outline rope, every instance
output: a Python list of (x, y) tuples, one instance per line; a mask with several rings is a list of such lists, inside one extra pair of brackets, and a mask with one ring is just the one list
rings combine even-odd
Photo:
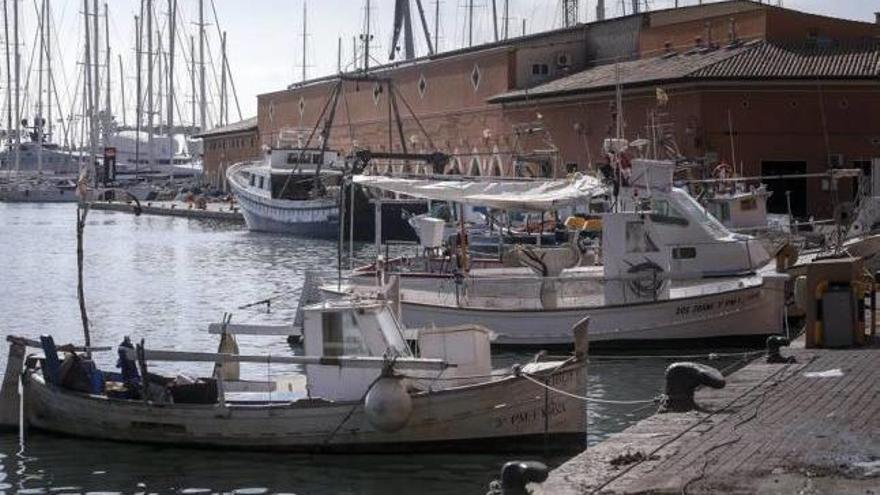
[(554, 387), (546, 384), (528, 374), (520, 371), (517, 375), (541, 387), (553, 392), (586, 402), (591, 402), (595, 403), (621, 405), (648, 404), (656, 403), (659, 399), (641, 400), (633, 400), (627, 401), (603, 399), (593, 397), (577, 395)]

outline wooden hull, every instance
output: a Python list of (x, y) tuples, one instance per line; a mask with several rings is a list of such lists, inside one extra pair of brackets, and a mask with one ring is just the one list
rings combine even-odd
[(466, 323), (483, 325), (497, 334), (494, 344), (534, 346), (545, 345), (569, 345), (573, 343), (570, 328), (583, 318), (590, 316), (590, 345), (645, 341), (701, 340), (774, 334), (780, 332), (782, 325), (781, 307), (772, 296), (758, 286), (726, 293), (622, 306), (540, 311), (511, 311), (432, 306), (402, 302), (402, 320), (409, 329), (436, 326), (452, 326)]
[[(304, 401), (255, 405), (229, 404), (225, 407), (217, 405), (160, 405), (134, 401), (116, 400), (65, 391), (45, 385), (41, 377), (30, 371), (25, 376), (25, 415), (30, 426), (47, 431), (87, 438), (144, 443), (246, 449), (321, 452), (376, 452), (433, 449), (471, 444), (490, 450), (509, 445), (511, 439), (540, 438), (554, 442), (576, 438), (581, 449), (585, 444), (586, 410), (583, 402), (544, 389), (522, 378), (510, 377), (484, 384), (413, 395), (413, 412), (407, 425), (395, 433), (386, 433), (374, 429), (365, 415), (362, 404)], [(552, 373), (541, 374), (554, 387), (582, 395), (586, 388), (585, 365), (574, 362)], [(545, 445), (540, 442), (531, 446), (541, 449)]]
[(232, 190), (239, 204), (249, 230), (254, 231), (292, 234), (305, 237), (326, 238), (336, 238), (339, 234), (339, 208), (336, 200), (331, 198), (299, 201), (272, 199), (250, 189), (244, 181), (235, 175), (239, 173), (237, 169), (232, 169), (229, 181)]

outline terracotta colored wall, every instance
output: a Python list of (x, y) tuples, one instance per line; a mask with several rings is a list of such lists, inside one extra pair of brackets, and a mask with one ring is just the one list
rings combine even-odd
[(774, 40), (786, 40), (799, 41), (818, 37), (820, 39), (825, 38), (835, 40), (855, 40), (875, 38), (880, 35), (880, 25), (869, 23), (838, 19), (779, 9), (772, 8), (766, 10), (767, 22), (767, 38)]
[[(501, 109), (485, 103), (490, 96), (507, 91), (512, 85), (507, 48), (397, 69), (391, 74), (402, 97), (398, 101), (408, 148), (418, 150), (426, 148), (426, 139), (404, 104), (405, 99), (439, 149), (468, 153), (475, 148), (482, 153), (509, 141), (510, 128), (501, 122)], [(386, 151), (389, 147), (389, 103), (386, 86), (374, 100), (375, 82), (344, 82), (344, 97), (340, 99), (331, 136), (331, 146), (346, 152), (354, 145)], [(330, 82), (259, 96), (259, 125), (262, 143), (272, 144), (281, 129), (297, 129), (305, 137), (317, 121), (331, 89)], [(396, 127), (392, 126), (394, 151), (401, 149)], [(476, 66), (480, 81), (475, 89), (472, 78)], [(420, 94), (419, 83), (424, 76), (425, 92)], [(350, 139), (349, 122), (354, 128), (354, 142)], [(299, 108), (300, 97), (303, 103), (303, 113)]]
[(261, 156), (259, 138), (257, 131), (229, 134), (213, 137), (205, 137), (204, 142), (204, 169), (205, 177), (209, 184), (219, 187), (224, 187), (226, 169), (231, 165), (241, 161), (256, 159)]
[[(639, 42), (641, 57), (648, 57), (655, 56), (664, 52), (666, 43), (670, 44), (673, 49), (680, 51), (686, 50), (695, 46), (695, 38), (700, 38), (702, 43), (706, 43), (710, 31), (713, 44), (727, 44), (730, 40), (731, 19), (733, 18), (736, 38), (741, 40), (762, 39), (766, 38), (766, 19), (764, 10), (753, 10), (684, 21), (679, 23), (659, 24), (650, 24), (642, 29)], [(707, 22), (711, 29), (707, 30)]]

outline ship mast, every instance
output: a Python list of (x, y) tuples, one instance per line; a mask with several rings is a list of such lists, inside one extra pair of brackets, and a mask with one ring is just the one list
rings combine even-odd
[(34, 134), (37, 140), (37, 168), (38, 174), (42, 174), (43, 162), (43, 144), (42, 125), (43, 103), (43, 80), (45, 45), (45, 14), (46, 0), (42, 0), (39, 15), (39, 38), (38, 47), (39, 51), (38, 60), (37, 76), (38, 82), (36, 108), (36, 114), (33, 120)]
[(168, 0), (169, 14), (169, 46), (167, 75), (168, 79), (167, 102), (167, 124), (169, 144), (169, 166), (173, 167), (174, 161), (174, 143), (173, 138), (174, 116), (174, 69), (175, 47), (176, 22), (177, 8), (177, 0)]
[(200, 75), (200, 96), (199, 100), (200, 108), (200, 132), (206, 132), (206, 86), (205, 63), (205, 39), (204, 6), (204, 0), (199, 0), (199, 59), (200, 65), (199, 69)]
[(153, 144), (154, 134), (153, 123), (153, 112), (154, 108), (153, 101), (153, 48), (152, 43), (153, 39), (152, 32), (152, 25), (153, 11), (152, 0), (146, 0), (146, 27), (145, 31), (147, 35), (147, 117), (148, 147), (148, 168), (152, 171), (154, 164), (154, 153)]
[(15, 134), (14, 168), (16, 171), (20, 170), (21, 127), (20, 110), (20, 63), (19, 40), (19, 19), (18, 0), (13, 0), (13, 8), (14, 54), (15, 93), (14, 106)]

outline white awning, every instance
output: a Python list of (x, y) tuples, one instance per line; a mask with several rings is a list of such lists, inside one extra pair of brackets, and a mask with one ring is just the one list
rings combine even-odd
[(511, 211), (552, 211), (563, 207), (586, 204), (592, 196), (604, 193), (606, 188), (595, 177), (576, 174), (569, 178), (548, 180), (506, 180), (502, 178), (495, 180), (453, 180), (415, 179), (381, 176), (358, 175), (353, 177), (354, 182), (363, 186), (381, 190), (434, 201), (447, 201), (475, 206), (482, 206)]

